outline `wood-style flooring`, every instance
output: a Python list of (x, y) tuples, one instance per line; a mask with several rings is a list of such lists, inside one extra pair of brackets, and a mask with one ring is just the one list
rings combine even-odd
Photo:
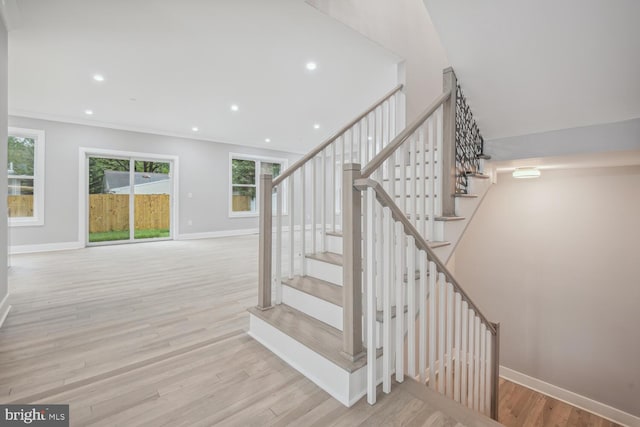
[[(418, 426), (491, 425), (491, 421), (467, 422), (466, 414), (450, 416), (443, 410), (449, 402), (426, 398), (413, 384), (393, 384), (397, 391), (389, 395), (378, 394), (378, 404), (370, 407), (364, 399), (349, 410), (245, 334), (249, 323), (246, 308), (255, 305), (257, 298), (257, 236), (240, 237), (189, 241), (174, 241), (98, 247), (72, 251), (13, 256), (9, 275), (12, 309), (0, 332), (0, 403), (68, 403), (71, 410), (71, 425), (137, 426), (278, 425), (312, 426), (339, 425), (414, 425)], [(587, 415), (526, 393), (530, 391), (506, 382), (501, 393), (501, 421), (508, 425), (609, 426)]]

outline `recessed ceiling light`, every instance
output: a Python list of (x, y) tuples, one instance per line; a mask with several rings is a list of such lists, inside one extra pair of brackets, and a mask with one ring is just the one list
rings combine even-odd
[(513, 171), (512, 176), (519, 179), (536, 178), (540, 177), (541, 173), (540, 172), (537, 168), (533, 167), (525, 167), (523, 168), (517, 168)]
[(192, 126), (192, 131), (194, 132), (198, 132), (199, 130), (199, 128), (195, 126), (193, 128)]
[(94, 114), (93, 110), (87, 109), (83, 112), (87, 115), (92, 115)]
[(232, 104), (230, 107), (231, 111), (234, 111), (235, 112), (239, 111), (239, 106), (236, 104)]
[(317, 130), (318, 129), (320, 128), (320, 124), (317, 124), (317, 123), (313, 125), (313, 128)]
[(265, 141), (265, 143), (270, 143), (271, 141), (271, 139), (270, 138), (266, 138)]
[(317, 69), (317, 65), (316, 63), (311, 61), (306, 63), (306, 69), (312, 71)]
[(105, 77), (101, 74), (94, 74), (93, 76), (93, 80), (97, 82), (103, 82), (105, 81)]

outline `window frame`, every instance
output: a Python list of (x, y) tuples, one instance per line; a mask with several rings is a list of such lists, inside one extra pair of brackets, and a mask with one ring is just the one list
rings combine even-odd
[[(33, 197), (34, 195), (33, 212), (33, 217), (8, 217), (8, 224), (10, 227), (31, 226), (43, 226), (45, 222), (44, 208), (45, 206), (45, 149), (46, 139), (44, 130), (13, 127), (8, 127), (8, 133), (7, 138), (11, 136), (15, 136), (35, 139), (34, 154)], [(8, 144), (7, 146), (7, 156), (8, 154)]]
[[(253, 155), (238, 153), (229, 153), (229, 160), (228, 167), (229, 171), (228, 192), (228, 214), (229, 218), (247, 218), (260, 216), (260, 179), (262, 163), (277, 163), (281, 165), (281, 174), (288, 166), (288, 160), (285, 158), (278, 158), (265, 156)], [(254, 161), (256, 166), (255, 174), (256, 202), (256, 211), (244, 212), (237, 212), (233, 211), (233, 187), (238, 186), (253, 187), (253, 185), (233, 185), (233, 160), (245, 160)], [(283, 182), (283, 214), (286, 213), (286, 188), (286, 184)], [(277, 206), (273, 206), (274, 213)]]

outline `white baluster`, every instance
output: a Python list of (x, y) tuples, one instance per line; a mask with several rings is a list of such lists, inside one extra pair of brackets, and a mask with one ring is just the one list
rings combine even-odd
[(436, 111), (436, 143), (437, 149), (434, 154), (435, 156), (435, 174), (437, 178), (435, 185), (435, 196), (434, 200), (435, 206), (435, 216), (442, 216), (442, 202), (443, 198), (442, 194), (443, 160), (442, 162), (443, 148), (443, 124), (442, 115), (443, 107), (441, 106)]
[(326, 201), (327, 195), (326, 189), (327, 185), (326, 186), (327, 177), (326, 158), (328, 154), (326, 149), (321, 152), (321, 195), (322, 193), (321, 202), (321, 211), (320, 209), (321, 217), (320, 219), (321, 223), (321, 248), (322, 252), (326, 252), (327, 244), (326, 230), (327, 226), (326, 215), (327, 205)]
[(468, 336), (469, 340), (468, 347), (468, 393), (467, 406), (473, 410), (474, 394), (474, 360), (475, 356), (474, 351), (475, 346), (474, 345), (475, 317), (475, 312), (471, 309), (469, 309), (468, 314)]
[(317, 196), (316, 192), (317, 190), (317, 157), (314, 157), (310, 163), (310, 171), (312, 180), (311, 203), (311, 253), (317, 253), (317, 229), (316, 214), (317, 206), (316, 208)]
[(301, 202), (301, 216), (300, 224), (301, 244), (301, 275), (304, 276), (306, 275), (306, 211), (306, 164), (303, 164), (300, 169), (301, 191), (300, 204)]
[(427, 266), (427, 255), (425, 251), (420, 250), (418, 255), (419, 257), (419, 333), (419, 363), (420, 381), (424, 386), (426, 379), (426, 368), (427, 356), (426, 352), (427, 326), (427, 279), (428, 275)]
[(454, 396), (453, 391), (453, 374), (452, 370), (453, 364), (452, 358), (453, 346), (453, 329), (454, 309), (453, 286), (451, 283), (447, 283), (446, 320), (446, 347), (445, 351), (446, 353), (445, 357), (446, 363), (446, 393), (452, 400)]
[(275, 250), (276, 258), (275, 265), (276, 263), (276, 281), (275, 285), (276, 295), (276, 304), (282, 304), (282, 199), (283, 183), (282, 183), (276, 187), (276, 246)]
[(382, 298), (384, 274), (383, 255), (383, 246), (384, 242), (383, 229), (383, 209), (381, 205), (376, 203), (375, 216), (375, 226), (376, 232), (375, 236), (376, 252), (375, 272), (376, 282), (377, 310), (382, 310)]
[(410, 139), (410, 150), (409, 157), (410, 163), (409, 170), (410, 200), (409, 198), (410, 212), (410, 219), (413, 225), (417, 227), (418, 222), (417, 217), (417, 212), (416, 187), (418, 179), (417, 176), (417, 163), (416, 159), (417, 155), (416, 150), (416, 143), (415, 138), (413, 135)]
[(331, 182), (329, 195), (332, 230), (335, 234), (336, 230), (336, 196), (337, 192), (336, 173), (336, 142), (331, 144)]
[(425, 206), (427, 202), (426, 196), (427, 194), (426, 158), (426, 147), (424, 131), (422, 125), (418, 130), (417, 151), (416, 149), (417, 157), (417, 163), (418, 171), (416, 175), (418, 179), (417, 184), (417, 189), (418, 197), (416, 201), (419, 205), (418, 214), (419, 218), (417, 223), (420, 234), (424, 237), (426, 236), (426, 213)]
[[(388, 394), (391, 390), (391, 375), (393, 358), (392, 357), (391, 333), (392, 329), (391, 322), (391, 285), (393, 280), (392, 261), (392, 249), (393, 241), (391, 234), (393, 223), (390, 209), (386, 206), (383, 213), (384, 250), (383, 256), (384, 268), (385, 273), (383, 287), (383, 392)], [(399, 314), (398, 307), (396, 307), (396, 318)]]
[(429, 387), (435, 390), (436, 380), (436, 360), (437, 340), (436, 342), (437, 334), (436, 300), (437, 299), (436, 288), (437, 277), (438, 273), (436, 269), (436, 264), (430, 261), (429, 266)]
[(438, 322), (439, 326), (438, 331), (438, 365), (439, 369), (438, 378), (438, 390), (441, 394), (445, 393), (445, 335), (445, 328), (446, 324), (445, 320), (446, 308), (446, 280), (444, 274), (440, 272), (438, 282), (438, 299), (439, 297)]
[(480, 328), (480, 373), (479, 396), (479, 406), (478, 410), (483, 412), (485, 407), (485, 386), (486, 364), (486, 327), (484, 323), (481, 323)]
[(402, 267), (403, 252), (405, 251), (406, 244), (406, 240), (401, 223), (395, 223), (395, 231), (396, 241), (395, 247), (396, 251), (395, 258), (396, 305), (396, 331), (395, 335), (396, 343), (396, 382), (403, 382), (404, 378), (404, 288), (403, 284), (404, 278), (404, 271)]
[(461, 296), (457, 291), (455, 294), (455, 318), (454, 323), (455, 327), (454, 332), (454, 366), (453, 370), (454, 374), (454, 398), (457, 402), (461, 401), (460, 395), (461, 385), (461, 365), (460, 361), (461, 333)]
[(474, 374), (473, 409), (477, 411), (479, 410), (479, 397), (480, 363), (480, 320), (478, 316), (474, 316)]
[(493, 376), (492, 371), (492, 336), (490, 331), (486, 331), (486, 358), (485, 363), (486, 363), (485, 386), (485, 414), (489, 415), (491, 410), (491, 399), (492, 401), (491, 385)]
[(469, 311), (467, 301), (462, 301), (461, 336), (461, 376), (461, 399), (460, 403), (463, 405), (467, 405), (468, 394), (467, 379), (468, 368), (467, 363), (467, 344), (469, 340), (468, 323), (468, 317)]
[(288, 229), (289, 237), (289, 278), (291, 279), (295, 274), (295, 260), (294, 253), (295, 255), (294, 238), (294, 220), (295, 210), (294, 199), (295, 185), (294, 180), (295, 172), (287, 179), (289, 184), (288, 195), (289, 225), (289, 231)]
[(416, 298), (415, 275), (416, 265), (415, 267), (416, 253), (415, 240), (413, 236), (408, 236), (407, 241), (407, 304), (408, 308), (407, 325), (408, 332), (407, 337), (407, 356), (408, 362), (407, 371), (409, 376), (415, 379), (416, 373), (416, 362), (415, 358), (416, 352), (416, 342), (415, 338), (416, 334), (415, 328), (416, 316)]
[(428, 166), (427, 173), (428, 179), (427, 183), (428, 187), (427, 193), (429, 198), (428, 201), (428, 218), (427, 235), (429, 240), (434, 241), (436, 240), (435, 233), (435, 220), (436, 212), (435, 208), (436, 204), (436, 193), (435, 186), (436, 182), (435, 175), (435, 144), (433, 120), (433, 115), (428, 120)]

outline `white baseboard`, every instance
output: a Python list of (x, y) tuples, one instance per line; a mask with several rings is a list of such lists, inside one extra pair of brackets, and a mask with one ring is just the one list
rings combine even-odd
[(63, 242), (61, 243), (49, 243), (45, 244), (23, 245), (17, 245), (9, 247), (9, 255), (41, 252), (45, 252), (78, 249), (86, 247), (82, 242)]
[(503, 366), (500, 366), (500, 376), (505, 379), (561, 401), (627, 427), (640, 427), (640, 417), (638, 417), (600, 402), (548, 383)]
[(9, 293), (7, 293), (0, 303), (0, 326), (1, 328), (5, 320), (8, 315), (11, 308), (11, 305), (8, 304), (8, 301)]
[(256, 227), (251, 229), (244, 229), (228, 230), (212, 232), (190, 233), (181, 234), (177, 236), (177, 240), (191, 240), (198, 239), (217, 238), (222, 237), (241, 236), (245, 235), (258, 234), (259, 231)]

